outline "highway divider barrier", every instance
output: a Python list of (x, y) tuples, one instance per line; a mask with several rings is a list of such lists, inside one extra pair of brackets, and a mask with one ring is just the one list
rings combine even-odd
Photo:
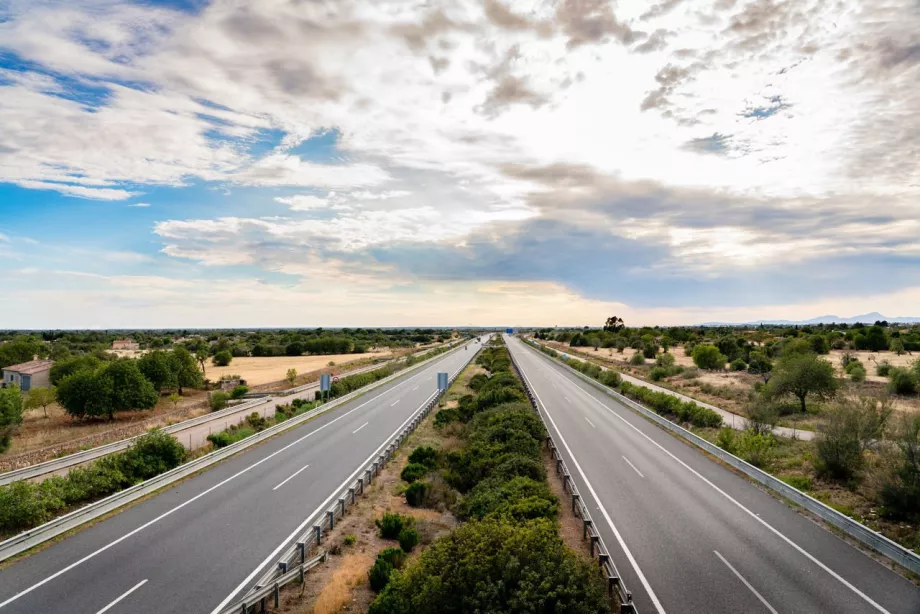
[[(264, 574), (244, 597), (220, 610), (220, 614), (250, 614), (255, 611), (265, 612), (267, 603), (270, 599), (277, 609), (280, 601), (280, 589), (287, 584), (305, 581), (305, 573), (320, 560), (324, 561), (325, 553), (321, 552), (312, 558), (308, 558), (310, 551), (321, 546), (324, 533), (334, 528), (336, 523), (355, 505), (357, 497), (363, 494), (398, 449), (438, 404), (445, 393), (445, 389), (438, 391), (420, 408), (413, 415), (397, 433), (381, 445), (373, 459), (353, 473), (354, 478), (331, 497), (333, 502), (329, 507), (322, 509), (305, 519), (305, 524), (309, 526), (280, 556), (275, 565)], [(464, 370), (466, 364), (449, 377), (448, 388)]]
[(637, 614), (638, 610), (632, 600), (631, 592), (627, 589), (605, 544), (575, 483), (552, 437), (550, 427), (541, 413), (535, 396), (514, 357), (513, 353), (509, 350), (508, 354), (511, 359), (512, 365), (523, 385), (532, 406), (543, 421), (547, 432), (546, 443), (554, 458), (557, 476), (562, 480), (564, 491), (570, 495), (572, 511), (583, 523), (583, 540), (590, 540), (590, 552), (592, 557), (597, 557), (597, 561), (607, 580), (608, 590), (617, 596), (620, 606), (620, 614)]
[[(0, 543), (0, 562), (30, 549), (68, 531), (159, 490), (287, 430), (294, 428), (305, 422), (409, 373), (421, 369), (432, 360), (447, 354), (446, 352), (423, 361), (289, 420), (282, 422), (239, 441), (193, 460), (152, 478), (54, 519), (44, 524), (16, 535)], [(253, 404), (269, 402), (264, 399), (257, 399)], [(450, 351), (457, 351), (458, 345)], [(235, 406), (237, 412), (242, 406)]]
[[(663, 417), (603, 384), (558, 361), (578, 377), (667, 430), (672, 432), (731, 466), (766, 487), (815, 515), (831, 525), (897, 564), (915, 574), (920, 575), (920, 555), (899, 545), (881, 534), (830, 507), (762, 470)], [(532, 351), (542, 353), (524, 341), (523, 346), (530, 347)]]

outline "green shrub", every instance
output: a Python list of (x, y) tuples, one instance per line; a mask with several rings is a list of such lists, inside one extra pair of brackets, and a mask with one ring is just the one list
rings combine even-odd
[(424, 506), (429, 487), (425, 482), (416, 481), (410, 484), (405, 491), (406, 501), (409, 506), (414, 507), (420, 507)]
[(230, 392), (230, 397), (235, 400), (243, 398), (249, 391), (249, 387), (245, 385), (238, 385)]
[(417, 448), (410, 454), (408, 459), (409, 463), (421, 464), (431, 469), (438, 467), (438, 451), (429, 446), (421, 446)]
[(527, 477), (516, 477), (509, 479), (496, 473), (496, 476), (482, 481), (473, 488), (461, 504), (459, 511), (461, 518), (480, 519), (491, 516), (507, 516), (521, 521), (536, 518), (556, 518), (558, 511), (558, 500), (550, 491), (545, 481), (537, 481)]
[(184, 462), (187, 456), (187, 450), (172, 436), (157, 429), (140, 436), (120, 457), (120, 466), (124, 474), (137, 481), (145, 480), (175, 468)]
[(852, 358), (848, 360), (844, 366), (844, 372), (849, 375), (855, 369), (862, 369), (865, 373), (865, 369), (863, 365), (857, 358)]
[(568, 549), (558, 534), (554, 521), (542, 519), (524, 523), (495, 520), (466, 523), (425, 549), (416, 561), (399, 574), (388, 577), (389, 583), (369, 608), (369, 614), (448, 614), (516, 612), (584, 614), (608, 614), (611, 610), (604, 583), (597, 574), (596, 566), (580, 559)]
[(792, 487), (802, 491), (810, 491), (812, 488), (812, 480), (810, 477), (799, 475), (793, 475), (789, 476), (783, 476), (781, 479)]
[(747, 365), (742, 358), (738, 358), (730, 363), (730, 370), (736, 372), (744, 371), (747, 369)]
[(524, 456), (515, 454), (505, 454), (501, 463), (495, 466), (493, 473), (500, 476), (510, 479), (517, 476), (526, 477), (538, 481), (542, 481), (546, 479), (545, 469), (542, 463), (538, 460)]
[(894, 393), (903, 395), (916, 394), (918, 389), (918, 379), (914, 372), (905, 368), (897, 367), (891, 367), (889, 370), (889, 390)]
[(735, 450), (733, 453), (752, 465), (759, 468), (765, 467), (773, 457), (773, 449), (775, 446), (775, 440), (771, 434), (760, 434), (750, 431), (744, 431), (737, 438), (735, 444)]
[(675, 366), (675, 358), (673, 354), (665, 353), (661, 353), (656, 358), (656, 364), (658, 367), (669, 368)]
[(707, 344), (701, 344), (694, 347), (692, 354), (693, 361), (698, 368), (710, 370), (723, 369), (727, 360), (726, 356), (721, 353), (717, 347)]
[(890, 363), (887, 360), (877, 363), (876, 368), (876, 375), (884, 377), (888, 377), (891, 367)]
[(233, 356), (231, 352), (227, 350), (223, 350), (216, 353), (212, 358), (213, 364), (220, 367), (228, 366), (231, 363)]
[(865, 381), (867, 373), (865, 369), (861, 366), (857, 366), (849, 370), (850, 379), (854, 382), (860, 383)]
[(357, 539), (356, 535), (352, 534), (346, 534), (343, 539), (343, 545), (348, 546), (354, 545), (356, 543)]
[(719, 432), (715, 443), (719, 447), (728, 452), (734, 454), (736, 447), (736, 441), (737, 433), (734, 429), (726, 427), (721, 429)]
[(207, 440), (216, 448), (222, 448), (227, 446), (232, 443), (231, 439), (230, 434), (224, 431), (208, 434)]
[(399, 534), (398, 539), (400, 547), (406, 553), (411, 552), (414, 547), (419, 543), (420, 539), (419, 531), (413, 527), (405, 527)]
[(415, 482), (425, 476), (429, 472), (429, 468), (423, 464), (410, 462), (402, 471), (400, 476), (402, 480), (411, 483)]
[(378, 593), (384, 590), (390, 580), (390, 577), (394, 570), (393, 566), (385, 560), (378, 557), (368, 573), (370, 586), (372, 590)]
[(601, 373), (598, 379), (604, 385), (615, 388), (619, 387), (622, 380), (621, 376), (618, 372), (608, 369)]
[(218, 411), (226, 408), (230, 397), (228, 393), (221, 391), (212, 391), (209, 396), (209, 406), (212, 411)]
[(649, 377), (652, 381), (657, 382), (662, 380), (668, 376), (668, 369), (661, 367), (655, 367), (649, 372)]
[(471, 390), (475, 391), (479, 391), (482, 387), (488, 381), (488, 377), (484, 374), (478, 373), (471, 377), (467, 385)]
[(645, 360), (644, 356), (640, 353), (636, 352), (630, 359), (629, 363), (634, 366), (640, 366), (645, 364)]
[(880, 494), (884, 506), (883, 515), (896, 520), (920, 520), (920, 415), (903, 413), (899, 418), (891, 435), (900, 452), (899, 464), (884, 482)]
[(414, 520), (410, 517), (404, 516), (397, 513), (384, 513), (383, 517), (376, 520), (375, 523), (379, 530), (380, 537), (386, 539), (397, 539), (399, 534), (405, 526), (413, 526)]
[(460, 421), (460, 415), (457, 408), (441, 409), (435, 415), (434, 427), (441, 428), (449, 424)]
[(257, 412), (253, 412), (247, 416), (246, 421), (247, 425), (255, 432), (259, 432), (263, 430), (268, 426), (268, 422), (262, 415)]

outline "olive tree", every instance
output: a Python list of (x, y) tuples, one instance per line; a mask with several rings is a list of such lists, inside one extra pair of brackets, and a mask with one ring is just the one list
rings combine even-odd
[(823, 400), (831, 399), (835, 394), (839, 385), (834, 373), (833, 365), (812, 353), (801, 354), (795, 353), (790, 355), (785, 355), (778, 360), (773, 370), (773, 375), (768, 384), (767, 388), (768, 394), (774, 398), (779, 398), (792, 395), (800, 401), (802, 413), (807, 411), (806, 398), (810, 396)]

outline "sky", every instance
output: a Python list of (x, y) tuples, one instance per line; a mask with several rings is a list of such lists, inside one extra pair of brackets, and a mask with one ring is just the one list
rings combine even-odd
[(889, 316), (920, 316), (920, 6), (918, 0), (275, 0), (69, 1), (0, 0), (0, 328), (246, 327), (265, 326), (599, 325), (612, 314), (632, 325), (791, 319), (879, 312)]

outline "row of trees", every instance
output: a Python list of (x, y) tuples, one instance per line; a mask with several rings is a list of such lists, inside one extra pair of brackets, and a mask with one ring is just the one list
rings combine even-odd
[(136, 360), (129, 359), (102, 360), (92, 355), (80, 356), (54, 364), (51, 373), (51, 379), (56, 388), (57, 400), (69, 415), (81, 418), (93, 416), (102, 416), (112, 419), (116, 411), (151, 409), (156, 405), (159, 395), (165, 391), (176, 390), (180, 396), (185, 388), (201, 388), (204, 384), (204, 377), (198, 359), (187, 350), (180, 347), (168, 352), (160, 350), (153, 351)]

